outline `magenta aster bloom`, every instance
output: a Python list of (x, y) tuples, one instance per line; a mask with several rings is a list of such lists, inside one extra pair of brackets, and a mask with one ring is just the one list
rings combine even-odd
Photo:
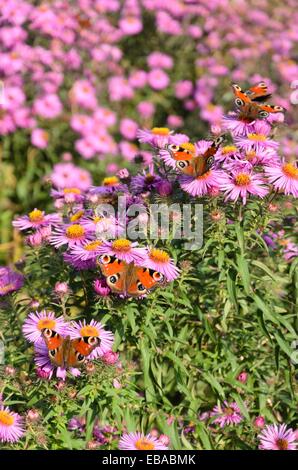
[(147, 253), (145, 248), (138, 247), (136, 242), (132, 242), (126, 239), (118, 239), (116, 240), (103, 242), (101, 246), (98, 248), (99, 254), (113, 256), (119, 259), (124, 261), (129, 264), (129, 263), (133, 262), (137, 264), (142, 264), (142, 263), (146, 257)]
[(276, 190), (284, 192), (287, 195), (293, 195), (294, 197), (298, 197), (298, 170), (297, 166), (289, 162), (284, 162), (282, 165), (273, 167), (265, 167), (264, 171), (269, 181), (273, 186)]
[(145, 435), (139, 432), (134, 433), (124, 433), (119, 442), (119, 450), (145, 450), (149, 451), (156, 450), (168, 450), (168, 447), (161, 442), (155, 437), (154, 437), (149, 434)]
[(30, 313), (24, 323), (22, 329), (23, 333), (27, 340), (33, 343), (42, 342), (43, 344), (42, 331), (45, 327), (55, 331), (59, 334), (63, 335), (67, 335), (68, 329), (68, 325), (65, 321), (62, 316), (56, 318), (54, 312), (50, 311), (43, 310), (40, 312)]
[(70, 251), (70, 253), (73, 257), (74, 259), (82, 261), (95, 260), (97, 260), (96, 259), (100, 252), (98, 250), (102, 243), (100, 240), (93, 240), (83, 245), (77, 245), (72, 247)]
[(229, 403), (228, 404), (225, 400), (223, 405), (215, 406), (211, 412), (211, 416), (215, 418), (213, 422), (219, 424), (221, 428), (225, 426), (231, 426), (229, 425), (239, 424), (243, 419), (243, 417), (238, 406), (235, 402)]
[(24, 276), (20, 273), (16, 272), (12, 270), (8, 267), (0, 267), (0, 297), (4, 296), (13, 292), (19, 289), (23, 286), (24, 282)]
[(91, 239), (91, 235), (82, 224), (76, 223), (72, 224), (69, 224), (57, 226), (53, 232), (50, 238), (50, 243), (57, 248), (59, 248), (64, 245), (68, 245), (70, 248), (76, 245), (81, 245)]
[(24, 434), (24, 425), (23, 418), (18, 414), (13, 412), (6, 406), (0, 404), (0, 442), (8, 442), (13, 443), (18, 441)]
[(248, 132), (246, 136), (235, 136), (235, 142), (238, 147), (247, 150), (255, 149), (258, 150), (259, 146), (266, 148), (270, 148), (277, 149), (279, 145), (278, 141), (271, 140), (269, 137), (271, 130), (270, 125), (268, 128), (268, 124), (264, 121), (256, 120), (254, 126), (253, 132)]
[(180, 271), (174, 263), (174, 262), (166, 252), (162, 250), (155, 248), (151, 248), (153, 249), (148, 250), (147, 256), (144, 262), (142, 262), (142, 266), (157, 271), (163, 275), (168, 282), (171, 282), (179, 276)]
[[(222, 125), (223, 129), (231, 132), (234, 137), (242, 135), (246, 136), (249, 133), (253, 133), (255, 128), (255, 124), (260, 120), (251, 121), (251, 122), (244, 120), (239, 119), (239, 114), (235, 112), (232, 112), (227, 115), (223, 117)], [(263, 120), (262, 121), (270, 131), (271, 127), (270, 124)]]
[(149, 192), (156, 188), (158, 184), (158, 183), (162, 181), (162, 178), (158, 175), (154, 173), (154, 170), (153, 165), (150, 165), (148, 171), (143, 170), (143, 174), (133, 177), (131, 181), (131, 188), (132, 192), (137, 194), (139, 193), (143, 193), (149, 191)]
[(287, 261), (289, 261), (298, 256), (298, 245), (294, 243), (290, 242), (289, 242), (284, 249), (284, 259)]
[(291, 428), (287, 428), (286, 424), (274, 424), (272, 425), (267, 425), (264, 429), (258, 436), (260, 442), (259, 449), (264, 450), (296, 450), (297, 442), (296, 434)]
[(88, 325), (86, 321), (72, 322), (71, 326), (70, 335), (72, 339), (89, 336), (94, 336), (100, 338), (100, 344), (92, 352), (88, 357), (88, 359), (95, 359), (101, 357), (108, 351), (112, 349), (113, 344), (114, 340), (114, 336), (112, 332), (105, 330), (103, 325), (99, 322), (92, 319)]
[(215, 170), (211, 169), (201, 176), (193, 177), (184, 175), (179, 178), (179, 182), (182, 189), (193, 197), (198, 196), (202, 196), (207, 194), (211, 192), (215, 188), (219, 188), (224, 173), (220, 170)]
[(61, 222), (61, 218), (59, 214), (49, 214), (45, 215), (45, 212), (35, 208), (35, 209), (28, 214), (29, 215), (22, 216), (18, 218), (12, 222), (13, 226), (21, 230), (26, 230), (31, 228), (36, 229), (40, 228), (45, 226), (54, 225)]
[(51, 192), (51, 196), (55, 199), (62, 199), (65, 203), (69, 204), (80, 203), (78, 202), (83, 202), (85, 198), (84, 194), (82, 190), (76, 187), (67, 187), (69, 188), (59, 189), (60, 190), (52, 189)]
[(63, 253), (63, 258), (65, 262), (71, 266), (76, 270), (80, 271), (81, 270), (94, 270), (96, 267), (96, 261), (94, 258), (84, 261), (76, 257), (71, 253)]
[(161, 128), (155, 127), (150, 130), (145, 129), (143, 130), (139, 129), (137, 132), (137, 136), (138, 140), (142, 143), (146, 143), (156, 148), (164, 148), (168, 144), (174, 144), (178, 145), (185, 142), (188, 142), (189, 138), (183, 134), (175, 134), (167, 128)]
[(235, 202), (241, 197), (245, 206), (247, 199), (249, 194), (255, 195), (262, 198), (268, 193), (268, 188), (264, 184), (264, 179), (260, 175), (256, 174), (252, 174), (250, 170), (240, 169), (241, 170), (233, 169), (231, 175), (225, 174), (222, 178), (220, 185), (221, 190), (225, 191), (226, 200), (230, 199)]
[(106, 282), (105, 279), (95, 279), (93, 283), (93, 288), (96, 293), (97, 294), (102, 297), (105, 297), (109, 295), (111, 291)]

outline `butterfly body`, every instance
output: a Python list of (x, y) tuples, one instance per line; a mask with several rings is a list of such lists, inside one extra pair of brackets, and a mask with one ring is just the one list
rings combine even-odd
[(68, 336), (64, 338), (59, 334), (53, 330), (46, 328), (42, 330), (42, 336), (45, 342), (49, 352), (49, 357), (52, 363), (58, 367), (66, 368), (69, 367), (77, 367), (81, 365), (85, 362), (86, 357), (90, 355), (93, 350), (99, 345), (99, 338), (94, 336), (89, 336), (73, 339)]
[(214, 161), (214, 157), (220, 145), (224, 139), (223, 137), (219, 137), (219, 138), (212, 142), (208, 149), (201, 155), (196, 155), (195, 151), (192, 151), (188, 149), (184, 149), (183, 146), (173, 145), (168, 145), (167, 148), (176, 162), (176, 169), (185, 175), (195, 177), (203, 176), (205, 174), (212, 168)]
[(102, 274), (105, 276), (107, 284), (112, 292), (134, 297), (138, 297), (147, 294), (156, 287), (164, 282), (164, 276), (158, 272), (148, 268), (136, 265), (133, 263), (126, 263), (122, 260), (120, 260), (115, 257), (107, 255), (103, 255), (99, 257), (98, 261)]
[(245, 120), (251, 121), (257, 119), (263, 119), (268, 117), (272, 113), (284, 112), (284, 108), (280, 106), (275, 106), (264, 103), (271, 95), (268, 91), (266, 84), (263, 81), (258, 84), (253, 86), (246, 91), (243, 91), (240, 86), (236, 84), (232, 84), (233, 91), (235, 98), (235, 104), (239, 111), (239, 118)]

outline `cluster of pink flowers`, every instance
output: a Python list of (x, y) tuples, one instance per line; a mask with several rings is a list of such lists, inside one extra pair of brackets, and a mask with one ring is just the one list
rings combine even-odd
[[(66, 123), (75, 140), (75, 149), (85, 159), (119, 154), (131, 161), (135, 152), (135, 141), (138, 125), (151, 126), (171, 94), (174, 99), (173, 113), (167, 117), (169, 127), (179, 128), (183, 126), (185, 112), (193, 114), (193, 119), (201, 118), (211, 125), (219, 125), (223, 110), (222, 106), (213, 104), (219, 99), (222, 86), (227, 86), (226, 77), (238, 81), (265, 79), (275, 89), (268, 76), (264, 58), (270, 58), (270, 70), (276, 82), (285, 83), (281, 94), (285, 96), (290, 84), (297, 76), (297, 65), (292, 59), (297, 34), (296, 30), (297, 14), (294, 0), (282, 6), (266, 0), (250, 8), (250, 21), (247, 22), (247, 2), (209, 1), (191, 2), (172, 1), (167, 4), (156, 0), (103, 0), (99, 1), (85, 0), (74, 2), (56, 0), (38, 5), (28, 0), (0, 0), (1, 38), (0, 70), (4, 87), (4, 99), (1, 105), (0, 134), (5, 135), (20, 129), (30, 129), (32, 145), (44, 150), (54, 141), (52, 129), (56, 121)], [(136, 61), (134, 43), (139, 37), (148, 38), (149, 49), (145, 56)], [(152, 32), (160, 36), (167, 52), (150, 48)], [(264, 65), (263, 75), (255, 74), (251, 68), (257, 62)], [(122, 103), (129, 112), (129, 116), (118, 118), (118, 110)], [(275, 102), (291, 109), (291, 104), (279, 95)], [(181, 43), (189, 55), (186, 62), (181, 61)], [(285, 138), (285, 151), (292, 152), (291, 141)], [(194, 63), (197, 74), (189, 70), (189, 59)], [(41, 38), (38, 42), (31, 42), (32, 34)], [(159, 98), (160, 93), (165, 95), (165, 101)], [(30, 81), (30, 91), (25, 85)], [(149, 17), (151, 21), (143, 21)]]

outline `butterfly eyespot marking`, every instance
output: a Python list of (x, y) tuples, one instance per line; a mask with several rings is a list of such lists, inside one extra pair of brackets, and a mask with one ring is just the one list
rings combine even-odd
[(175, 152), (179, 150), (180, 147), (178, 145), (172, 144), (170, 144), (165, 147), (170, 150)]
[(237, 91), (241, 91), (241, 87), (240, 86), (236, 84), (232, 84), (232, 87)]
[(111, 257), (108, 255), (101, 255), (99, 258), (99, 262), (103, 264), (109, 264), (111, 260)]
[(98, 337), (94, 337), (96, 336), (92, 337), (88, 337), (87, 340), (88, 344), (92, 346), (96, 345), (96, 343), (97, 345), (99, 341)]
[(54, 332), (48, 328), (44, 328), (42, 331), (42, 333), (48, 338), (53, 338), (58, 335), (56, 334), (58, 333)]
[(164, 279), (164, 275), (161, 273), (157, 271), (153, 272), (152, 276), (154, 280), (158, 282), (162, 282)]
[(82, 353), (76, 352), (76, 358), (79, 363), (80, 363), (84, 362), (85, 358), (86, 357), (81, 354)]
[(222, 142), (223, 144), (224, 139), (225, 138), (221, 136), (217, 138), (214, 142), (214, 146), (218, 147)]
[(280, 106), (276, 105), (273, 107), (275, 111), (278, 111), (283, 112), (284, 110), (284, 108)]
[(182, 161), (178, 161), (176, 164), (177, 168), (182, 169), (186, 168), (189, 164), (188, 162)]
[(212, 156), (210, 156), (207, 160), (206, 162), (208, 166), (208, 167), (212, 166), (212, 165), (214, 162), (214, 157)]
[(56, 356), (57, 349), (51, 349), (53, 350), (49, 350), (49, 352), (48, 352), (50, 357), (55, 358), (55, 354)]
[(269, 116), (269, 114), (267, 111), (261, 110), (260, 110), (258, 114), (260, 116), (258, 117), (265, 118)]
[(118, 280), (119, 278), (119, 274), (115, 274), (110, 276), (107, 278), (107, 281), (111, 283), (111, 284), (115, 284)]
[(137, 282), (137, 285), (138, 291), (142, 292), (146, 292), (147, 291), (146, 289), (141, 282)]
[(239, 98), (236, 98), (235, 101), (236, 106), (241, 107), (245, 105), (243, 104), (245, 104), (243, 100)]

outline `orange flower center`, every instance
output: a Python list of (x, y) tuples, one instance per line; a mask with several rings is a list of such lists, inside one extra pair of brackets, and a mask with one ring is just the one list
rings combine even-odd
[(88, 336), (86, 337), (92, 336), (99, 337), (100, 335), (100, 331), (96, 328), (90, 325), (85, 325), (87, 326), (82, 327), (80, 331), (81, 336), (83, 337)]
[(277, 447), (278, 445), (279, 450), (287, 450), (288, 448), (288, 441), (284, 439), (278, 439), (276, 442)]
[(78, 195), (81, 194), (81, 190), (77, 188), (65, 188), (64, 191), (65, 194), (71, 193), (78, 194)]
[(226, 409), (225, 407), (224, 413), (225, 415), (230, 416), (234, 413), (234, 411), (231, 407), (227, 407)]
[(188, 142), (181, 144), (181, 147), (186, 150), (191, 151), (189, 152), (195, 153), (195, 147), (192, 143)]
[(226, 154), (236, 152), (237, 150), (237, 148), (235, 146), (231, 145), (230, 146), (226, 146), (221, 149), (222, 153), (222, 154)]
[(170, 258), (168, 254), (164, 251), (159, 249), (154, 248), (150, 251), (149, 255), (150, 259), (151, 259), (156, 262), (166, 263), (168, 262)]
[(251, 180), (250, 176), (246, 173), (240, 173), (235, 177), (235, 181), (236, 185), (241, 186), (245, 186), (249, 184)]
[(31, 222), (41, 222), (44, 218), (44, 213), (41, 211), (37, 209), (35, 209), (29, 213), (29, 218)]
[(291, 178), (298, 179), (298, 168), (294, 165), (291, 163), (287, 163), (283, 165), (282, 169), (285, 175)]
[(48, 328), (54, 330), (55, 330), (56, 324), (55, 320), (48, 318), (43, 318), (38, 321), (37, 327), (40, 331), (41, 330), (45, 328)]
[(13, 416), (8, 412), (4, 410), (0, 410), (0, 421), (1, 425), (8, 426), (9, 426), (13, 425), (15, 420)]
[(15, 288), (15, 284), (14, 283), (10, 283), (3, 286), (0, 286), (0, 293), (4, 295), (12, 290), (16, 289)]
[(251, 151), (247, 151), (246, 154), (246, 159), (249, 161), (253, 160), (256, 156), (256, 151), (254, 150), (249, 150)]
[(249, 140), (258, 141), (266, 141), (266, 136), (262, 134), (253, 133), (249, 133), (247, 136)]
[(72, 225), (66, 229), (66, 236), (71, 239), (76, 239), (80, 238), (85, 234), (85, 230), (82, 226), (78, 224), (73, 224), (75, 225)]
[(84, 246), (84, 249), (88, 251), (95, 251), (102, 243), (99, 241), (94, 241)]
[(124, 252), (129, 252), (131, 248), (131, 243), (129, 240), (125, 239), (117, 239), (119, 240), (115, 240), (112, 244), (112, 248), (117, 251)]
[(70, 221), (73, 222), (74, 222), (80, 219), (84, 214), (84, 210), (81, 210), (75, 213), (75, 214), (71, 216)]
[(119, 183), (119, 181), (118, 177), (114, 176), (110, 177), (108, 177), (104, 178), (103, 183), (104, 186), (110, 186), (115, 185)]
[(156, 135), (161, 135), (163, 136), (168, 135), (170, 134), (170, 130), (167, 128), (163, 128), (155, 127), (151, 129), (151, 132)]
[(145, 438), (140, 438), (135, 444), (136, 449), (139, 450), (154, 450), (155, 447), (153, 443), (149, 440)]

